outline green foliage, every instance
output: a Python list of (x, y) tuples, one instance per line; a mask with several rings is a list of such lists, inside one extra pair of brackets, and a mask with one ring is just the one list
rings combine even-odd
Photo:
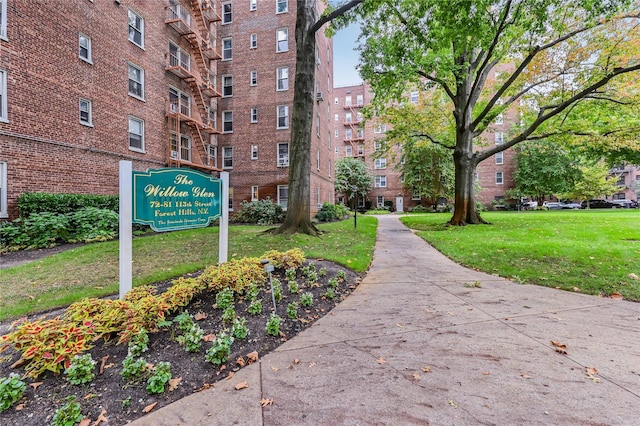
[(231, 351), (231, 346), (234, 342), (234, 338), (225, 332), (221, 332), (216, 338), (213, 343), (212, 347), (206, 352), (205, 356), (205, 360), (215, 365), (220, 365), (227, 361)]
[(335, 161), (335, 191), (342, 192), (346, 195), (348, 201), (354, 198), (357, 194), (360, 197), (365, 196), (370, 189), (373, 183), (373, 177), (362, 160), (352, 157), (343, 157)]
[(432, 212), (432, 210), (420, 204), (417, 205), (408, 209), (408, 212), (415, 213), (421, 213)]
[(287, 317), (291, 319), (294, 319), (298, 317), (298, 313), (299, 303), (297, 302), (292, 302), (287, 305), (286, 314), (287, 312)]
[(306, 276), (307, 276), (307, 279), (306, 280), (309, 285), (314, 285), (318, 280), (318, 273), (314, 271), (310, 271)]
[(94, 370), (96, 363), (92, 358), (91, 354), (86, 354), (84, 355), (77, 355), (72, 358), (70, 366), (65, 370), (65, 374), (69, 382), (75, 385), (78, 385), (90, 382), (95, 378)]
[(147, 372), (147, 362), (142, 358), (135, 359), (133, 356), (129, 355), (124, 359), (122, 363), (123, 367), (121, 373), (121, 374), (124, 379), (131, 380), (135, 379), (136, 380), (142, 378)]
[(225, 308), (221, 316), (224, 323), (233, 323), (233, 322), (236, 318), (235, 306), (232, 304)]
[(259, 300), (253, 300), (249, 305), (247, 309), (248, 313), (252, 314), (253, 315), (257, 315), (261, 314), (262, 310), (262, 302)]
[(333, 204), (328, 202), (324, 202), (321, 208), (317, 213), (315, 217), (318, 221), (325, 222), (339, 220), (343, 219), (348, 213), (347, 207), (342, 204)]
[(70, 223), (68, 215), (46, 212), (34, 213), (25, 219), (19, 219), (13, 222), (20, 226), (21, 234), (18, 241), (26, 241), (26, 249), (44, 248), (51, 247), (60, 242), (67, 241), (70, 236)]
[(242, 340), (247, 338), (249, 331), (246, 325), (246, 318), (242, 317), (243, 318), (235, 318), (232, 329), (231, 334), (234, 338), (240, 339)]
[(149, 337), (147, 331), (144, 329), (140, 329), (137, 334), (134, 335), (129, 342), (128, 347), (128, 352), (131, 356), (138, 357), (148, 350)]
[(232, 221), (238, 223), (242, 223), (262, 225), (272, 225), (276, 223), (281, 223), (284, 219), (285, 214), (283, 209), (279, 204), (275, 203), (268, 197), (265, 199), (251, 202), (243, 201), (239, 211), (232, 217)]
[(164, 393), (167, 382), (168, 383), (172, 376), (170, 368), (171, 368), (171, 364), (167, 362), (159, 362), (155, 367), (154, 373), (148, 378), (146, 389), (147, 393), (151, 395), (156, 394), (160, 394)]
[(83, 418), (81, 411), (81, 406), (76, 400), (75, 394), (66, 398), (67, 403), (58, 409), (56, 411), (52, 420), (51, 426), (72, 426), (80, 422)]
[(188, 329), (184, 330), (182, 335), (177, 337), (177, 341), (180, 345), (184, 346), (187, 352), (197, 352), (200, 348), (202, 344), (202, 340), (204, 335), (204, 331), (197, 323), (192, 323)]
[[(227, 288), (220, 290), (216, 295), (216, 304), (217, 308), (224, 310), (232, 304), (234, 300), (234, 295), (233, 290), (227, 287)], [(255, 285), (253, 288), (257, 288)]]
[(281, 317), (274, 313), (271, 313), (271, 314), (268, 321), (266, 325), (266, 331), (268, 335), (274, 336), (278, 336), (280, 332), (280, 326), (282, 319)]
[(299, 248), (296, 248), (285, 251), (271, 250), (264, 253), (261, 257), (261, 259), (269, 259), (274, 267), (280, 269), (286, 269), (297, 268), (305, 262), (305, 256), (303, 251)]
[(586, 200), (603, 196), (604, 195), (609, 196), (621, 189), (616, 185), (617, 178), (610, 176), (609, 169), (604, 162), (601, 161), (592, 165), (582, 165), (579, 167), (582, 177), (576, 181), (572, 189), (566, 193), (562, 195), (567, 198), (573, 199)]
[(201, 282), (206, 285), (209, 290), (220, 290), (228, 287), (237, 293), (241, 293), (248, 287), (255, 284), (263, 284), (266, 280), (266, 275), (258, 258), (244, 258), (242, 259), (232, 259), (225, 263), (219, 265), (206, 268), (200, 277)]
[(296, 268), (287, 268), (285, 272), (285, 277), (288, 281), (292, 281), (295, 280), (296, 276)]
[(327, 297), (325, 298), (333, 300), (335, 296), (335, 292), (333, 288), (327, 288), (326, 292), (324, 293), (324, 297)]
[[(406, 135), (402, 137), (404, 141), (402, 145), (402, 159), (398, 166), (404, 178), (404, 187), (410, 189), (413, 193), (434, 201), (440, 197), (451, 198), (454, 194), (455, 173), (453, 159), (450, 150), (440, 145), (434, 144), (428, 141), (411, 138), (407, 139)], [(399, 129), (394, 128), (394, 132), (399, 132)], [(402, 116), (402, 120), (407, 119)]]
[(339, 270), (336, 274), (336, 278), (342, 282), (346, 281), (346, 272), (342, 270)]
[(302, 294), (300, 298), (300, 303), (303, 305), (301, 306), (306, 306), (308, 307), (313, 305), (313, 294), (309, 292), (305, 292), (307, 293)]
[(48, 212), (52, 213), (65, 214), (73, 213), (86, 207), (91, 207), (99, 209), (107, 209), (117, 213), (119, 210), (119, 197), (114, 195), (113, 196), (74, 194), (25, 193), (22, 193), (18, 198), (18, 207), (20, 212), (20, 216), (24, 218), (36, 213)]
[(289, 281), (288, 282), (288, 288), (289, 292), (293, 294), (296, 294), (300, 291), (299, 286), (296, 280), (291, 280)]
[(8, 409), (13, 404), (21, 399), (26, 387), (25, 382), (21, 380), (19, 375), (15, 373), (12, 373), (7, 377), (0, 378), (0, 413)]
[(259, 286), (255, 285), (251, 285), (247, 288), (246, 292), (246, 296), (247, 300), (252, 301), (256, 300), (259, 295), (261, 290)]
[(327, 283), (327, 286), (334, 289), (338, 287), (338, 278), (336, 277), (332, 278), (330, 278)]
[(88, 242), (105, 241), (113, 239), (117, 234), (119, 226), (119, 217), (118, 213), (112, 210), (93, 207), (86, 207), (71, 214), (71, 228), (73, 235), (69, 241), (74, 242)]
[(283, 296), (282, 291), (282, 287), (281, 283), (279, 279), (274, 277), (271, 282), (273, 289), (273, 294), (276, 301), (276, 302), (280, 302), (282, 300)]

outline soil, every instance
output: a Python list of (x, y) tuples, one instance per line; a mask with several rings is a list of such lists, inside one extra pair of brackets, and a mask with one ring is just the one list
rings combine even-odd
[[(176, 341), (177, 331), (156, 331), (149, 334), (149, 350), (142, 355), (148, 363), (155, 365), (161, 361), (170, 362), (172, 379), (180, 378), (177, 388), (159, 395), (149, 395), (146, 391), (146, 380), (136, 383), (125, 381), (121, 375), (123, 361), (127, 355), (128, 349), (126, 345), (115, 345), (115, 338), (110, 342), (98, 341), (90, 352), (93, 359), (97, 361), (94, 381), (84, 385), (71, 385), (63, 375), (56, 377), (49, 372), (35, 380), (25, 379), (27, 387), (21, 400), (0, 414), (0, 425), (43, 425), (50, 424), (57, 409), (66, 403), (65, 398), (73, 394), (81, 405), (82, 414), (94, 424), (103, 415), (110, 425), (123, 425), (144, 415), (143, 409), (155, 403), (156, 410), (190, 394), (212, 387), (217, 381), (225, 379), (251, 360), (247, 355), (256, 351), (260, 358), (312, 324), (327, 313), (355, 289), (361, 277), (352, 271), (329, 261), (314, 259), (306, 262), (315, 264), (317, 271), (325, 270), (326, 274), (320, 274), (316, 285), (306, 283), (299, 267), (296, 279), (301, 288), (298, 294), (290, 293), (283, 272), (276, 270), (272, 276), (281, 280), (283, 298), (277, 305), (276, 313), (283, 319), (280, 328), (280, 335), (276, 337), (268, 335), (265, 328), (273, 305), (269, 282), (260, 293), (263, 309), (260, 315), (252, 315), (247, 312), (247, 302), (236, 298), (235, 309), (237, 316), (246, 318), (249, 334), (246, 340), (236, 339), (231, 348), (231, 354), (226, 363), (217, 366), (205, 361), (205, 354), (212, 344), (205, 341), (197, 353), (189, 353)], [(186, 309), (190, 314), (203, 313), (207, 317), (196, 322), (206, 335), (218, 333), (230, 325), (223, 323), (221, 317), (222, 310), (215, 307), (215, 294), (204, 293), (192, 301)], [(23, 368), (11, 368), (20, 357), (19, 353), (11, 348), (0, 354), (0, 378), (7, 377), (11, 372), (23, 373)], [(309, 307), (300, 306), (297, 319), (289, 319), (286, 312), (288, 303), (299, 301), (300, 295), (306, 292), (313, 293), (313, 305)], [(332, 300), (325, 296), (328, 279), (336, 277), (337, 271), (345, 271), (347, 279), (339, 284)], [(170, 282), (157, 283), (158, 293), (170, 286)], [(64, 311), (58, 311), (45, 317), (59, 315)], [(0, 331), (6, 330), (6, 324), (0, 324)], [(22, 253), (23, 260), (30, 255)], [(188, 275), (198, 276), (200, 272)]]

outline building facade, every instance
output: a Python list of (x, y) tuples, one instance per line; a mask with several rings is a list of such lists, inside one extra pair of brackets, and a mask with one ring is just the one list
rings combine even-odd
[[(228, 170), (233, 194), (229, 203), (234, 208), (244, 200), (269, 197), (285, 205), (287, 200), (289, 127), (295, 70), (295, 1), (131, 0), (52, 0), (34, 5), (24, 0), (0, 0), (0, 219), (17, 217), (17, 199), (23, 192), (118, 194), (119, 160), (132, 160), (134, 170), (168, 167), (190, 167), (208, 173)], [(312, 173), (312, 211), (321, 201), (333, 199), (331, 138), (329, 130), (331, 81), (332, 41), (318, 31), (316, 125)]]

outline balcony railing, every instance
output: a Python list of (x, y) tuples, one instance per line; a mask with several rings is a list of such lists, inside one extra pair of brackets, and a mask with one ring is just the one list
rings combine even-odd
[(175, 5), (171, 5), (167, 7), (167, 18), (164, 23), (168, 24), (178, 32), (178, 33), (183, 34), (192, 33), (193, 31), (191, 27), (191, 16), (187, 8), (180, 4)]

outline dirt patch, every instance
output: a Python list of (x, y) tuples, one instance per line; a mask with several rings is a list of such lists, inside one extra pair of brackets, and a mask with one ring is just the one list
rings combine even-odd
[(22, 250), (0, 254), (0, 269), (9, 268), (44, 258), (67, 250), (84, 245), (84, 243), (79, 243), (77, 244), (69, 244), (61, 245), (50, 248), (31, 250)]
[[(269, 283), (264, 286), (259, 296), (263, 307), (262, 314), (254, 315), (247, 313), (248, 302), (242, 299), (236, 299), (235, 308), (237, 316), (246, 318), (249, 334), (246, 340), (234, 340), (228, 361), (218, 367), (205, 361), (205, 354), (212, 344), (205, 342), (197, 353), (189, 353), (175, 340), (176, 334), (169, 330), (150, 333), (149, 351), (142, 354), (147, 363), (156, 364), (163, 361), (171, 363), (172, 377), (181, 379), (176, 389), (160, 395), (149, 396), (145, 390), (146, 381), (138, 383), (127, 382), (121, 376), (122, 362), (127, 355), (127, 346), (99, 340), (90, 352), (97, 362), (95, 379), (89, 384), (77, 386), (71, 384), (62, 376), (56, 377), (49, 373), (34, 381), (42, 384), (35, 386), (32, 380), (27, 379), (27, 388), (23, 397), (19, 402), (0, 414), (0, 424), (21, 426), (27, 424), (39, 425), (50, 424), (56, 409), (64, 405), (66, 396), (75, 395), (80, 403), (83, 415), (94, 423), (103, 412), (110, 425), (122, 425), (144, 415), (143, 409), (156, 402), (156, 410), (190, 394), (207, 388), (241, 368), (240, 358), (247, 362), (247, 354), (257, 351), (259, 357), (263, 356), (311, 325), (327, 313), (355, 289), (359, 282), (360, 277), (352, 271), (331, 262), (322, 260), (311, 260), (320, 276), (315, 285), (306, 282), (299, 268), (296, 280), (300, 286), (300, 292), (295, 294), (288, 291), (287, 282), (283, 274), (274, 273), (274, 278), (281, 280), (283, 298), (277, 305), (276, 313), (283, 319), (278, 337), (267, 335), (265, 327), (273, 306)], [(206, 335), (215, 334), (230, 326), (222, 322), (220, 309), (214, 308), (215, 294), (205, 293), (193, 300), (186, 309), (191, 314), (204, 313), (207, 317), (197, 322)], [(11, 365), (20, 358), (12, 348), (0, 354), (0, 377), (6, 377), (12, 372), (22, 373), (22, 369), (12, 369)], [(292, 302), (300, 302), (300, 294), (311, 292), (314, 301), (311, 307), (299, 306), (297, 319), (287, 318), (287, 305)], [(344, 271), (347, 279), (339, 283), (333, 299), (326, 297), (329, 279), (336, 277), (339, 271)], [(156, 284), (160, 291), (169, 287), (170, 281)], [(104, 363), (103, 373), (97, 374), (103, 359)]]

